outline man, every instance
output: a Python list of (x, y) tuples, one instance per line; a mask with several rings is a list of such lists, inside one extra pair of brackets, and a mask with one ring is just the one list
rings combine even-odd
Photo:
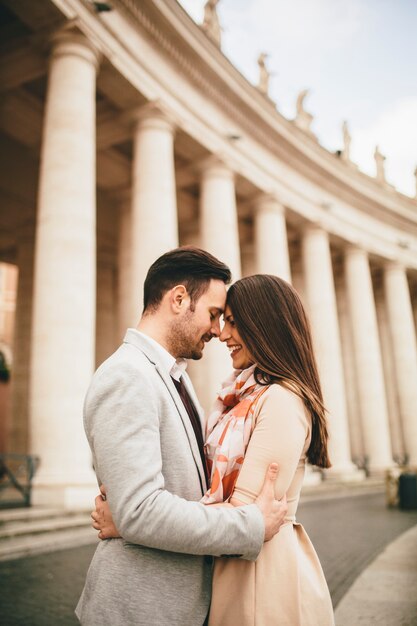
[(208, 253), (191, 246), (170, 251), (158, 259), (150, 268), (144, 284), (144, 311), (137, 329), (128, 329), (123, 345), (96, 371), (85, 401), (85, 426), (99, 483), (104, 483), (114, 521), (123, 539), (113, 539), (99, 544), (89, 570), (84, 590), (76, 611), (81, 623), (87, 626), (201, 626), (206, 618), (210, 601), (212, 566), (212, 555), (232, 555), (255, 560), (264, 542), (277, 532), (286, 512), (286, 504), (273, 500), (273, 475), (266, 482), (265, 487), (256, 504), (239, 508), (203, 506), (199, 501), (207, 488), (207, 479), (199, 405), (190, 381), (184, 370), (183, 358), (200, 359), (206, 342), (220, 333), (220, 317), (224, 310), (227, 284), (231, 278), (229, 268)]

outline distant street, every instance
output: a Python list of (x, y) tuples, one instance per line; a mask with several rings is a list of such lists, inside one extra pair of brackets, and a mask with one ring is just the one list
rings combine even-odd
[[(407, 529), (417, 523), (417, 511), (407, 512), (386, 508), (383, 493), (376, 493), (337, 498), (305, 501), (299, 508), (298, 521), (303, 523), (316, 548), (323, 566), (335, 606), (359, 574), (385, 546)], [(6, 562), (0, 562), (0, 621), (3, 626), (74, 626), (78, 623), (73, 612), (82, 588), (86, 572), (94, 550), (93, 545)]]

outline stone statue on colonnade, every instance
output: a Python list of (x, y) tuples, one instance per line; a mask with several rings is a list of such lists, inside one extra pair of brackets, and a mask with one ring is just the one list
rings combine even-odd
[(348, 124), (347, 121), (344, 121), (342, 126), (343, 138), (343, 148), (341, 156), (344, 161), (350, 161), (350, 154), (351, 136), (348, 128)]
[(261, 53), (258, 58), (259, 74), (258, 88), (263, 94), (268, 95), (269, 87), (270, 73), (266, 66), (266, 58), (269, 56), (265, 53)]
[(308, 112), (304, 109), (304, 101), (309, 92), (309, 89), (303, 89), (298, 95), (296, 102), (296, 116), (294, 121), (298, 127), (304, 130), (313, 135), (310, 127), (313, 120), (313, 115)]
[(219, 0), (208, 0), (204, 7), (204, 17), (203, 21), (202, 28), (211, 39), (220, 47), (221, 43), (221, 29), (219, 20), (216, 9), (218, 4)]
[(381, 182), (386, 182), (385, 173), (385, 166), (384, 161), (385, 163), (386, 158), (380, 151), (378, 146), (376, 146), (374, 154), (374, 157), (376, 165), (376, 179)]

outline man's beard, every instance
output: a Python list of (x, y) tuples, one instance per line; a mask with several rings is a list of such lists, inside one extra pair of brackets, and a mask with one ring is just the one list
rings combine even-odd
[(194, 360), (198, 360), (202, 358), (204, 345), (202, 347), (200, 342), (207, 342), (212, 338), (210, 333), (198, 337), (198, 331), (193, 322), (193, 317), (194, 313), (189, 309), (181, 320), (174, 320), (171, 326), (169, 341), (170, 346), (169, 353), (178, 358), (185, 358)]

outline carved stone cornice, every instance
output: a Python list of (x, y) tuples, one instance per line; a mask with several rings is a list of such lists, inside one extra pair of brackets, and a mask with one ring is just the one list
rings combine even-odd
[[(235, 171), (259, 189), (276, 192), (287, 208), (289, 218), (296, 214), (301, 219), (321, 219), (330, 232), (352, 238), (357, 230), (357, 214), (361, 214), (369, 226), (374, 220), (417, 237), (417, 214), (415, 201), (379, 184), (376, 180), (354, 169), (323, 148), (303, 131), (277, 113), (276, 109), (236, 69), (191, 19), (178, 3), (171, 0), (111, 0), (115, 13), (119, 14), (115, 23), (111, 14), (108, 20), (86, 10), (87, 3), (82, 0), (54, 0), (67, 15), (77, 7), (79, 29), (99, 41), (105, 55), (114, 69), (127, 80), (143, 99), (161, 98), (174, 107), (180, 126), (210, 152), (224, 151), (233, 162)], [(204, 110), (193, 109), (184, 94), (174, 88), (167, 75), (161, 77), (157, 69), (153, 74), (151, 59), (142, 58), (136, 45), (142, 41), (146, 47), (152, 42), (156, 61), (171, 65), (176, 75), (182, 76), (189, 85), (197, 85), (196, 91), (220, 112), (224, 112), (223, 131)], [(230, 121), (230, 127), (242, 136), (242, 141), (235, 144), (227, 141), (224, 128)], [(334, 214), (324, 214), (320, 207), (320, 196), (335, 204)], [(385, 243), (377, 238), (376, 247), (385, 248)], [(130, 28), (129, 37), (125, 36), (124, 24)], [(372, 226), (367, 238), (375, 236)], [(412, 250), (401, 253), (412, 257)], [(352, 208), (352, 219), (346, 213)], [(417, 264), (413, 256), (412, 267)]]
[(417, 223), (415, 201), (392, 189), (381, 185), (373, 178), (353, 168), (318, 144), (314, 138), (278, 113), (275, 106), (261, 95), (255, 86), (251, 85), (205, 35), (178, 3), (171, 0), (141, 0), (114, 0), (113, 5), (118, 7), (136, 21), (192, 82), (211, 100), (253, 138), (290, 166), (302, 172), (304, 176), (320, 185), (332, 186), (337, 194), (353, 204), (359, 199), (366, 211), (370, 209), (383, 218), (395, 214)]

